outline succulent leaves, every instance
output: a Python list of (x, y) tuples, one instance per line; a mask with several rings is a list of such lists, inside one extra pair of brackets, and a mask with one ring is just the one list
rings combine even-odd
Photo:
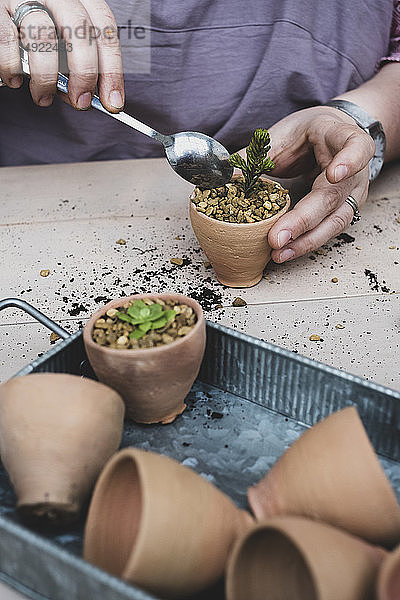
[(148, 305), (141, 300), (137, 300), (127, 309), (127, 313), (119, 311), (117, 312), (117, 316), (120, 320), (125, 321), (136, 327), (131, 333), (129, 337), (136, 339), (139, 339), (145, 335), (150, 329), (159, 329), (164, 327), (175, 318), (176, 314), (173, 309), (164, 310), (161, 304), (155, 303)]
[(245, 193), (245, 197), (249, 197), (253, 191), (257, 188), (257, 183), (260, 176), (273, 169), (274, 165), (270, 158), (267, 156), (270, 149), (270, 138), (268, 130), (258, 127), (255, 131), (246, 150), (247, 161), (237, 153), (230, 156), (229, 161), (231, 165), (241, 170), (245, 181), (244, 187)]

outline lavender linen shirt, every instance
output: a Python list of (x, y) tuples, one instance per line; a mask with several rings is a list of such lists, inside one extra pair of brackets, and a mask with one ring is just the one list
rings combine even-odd
[[(126, 67), (127, 112), (164, 133), (186, 130), (198, 130), (217, 138), (232, 152), (248, 143), (252, 131), (257, 127), (267, 127), (293, 111), (324, 102), (336, 95), (357, 86), (372, 77), (381, 58), (388, 53), (394, 0), (246, 0), (151, 0), (151, 73), (138, 74)], [(161, 145), (96, 111), (78, 112), (56, 98), (53, 106), (45, 109), (33, 105), (26, 82), (21, 90), (0, 89), (0, 165), (15, 165), (163, 156)], [(120, 26), (135, 18), (130, 0), (108, 0)]]

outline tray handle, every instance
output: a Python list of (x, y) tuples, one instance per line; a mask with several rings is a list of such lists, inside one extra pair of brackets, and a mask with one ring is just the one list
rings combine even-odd
[(12, 307), (18, 308), (22, 310), (30, 315), (42, 324), (62, 338), (64, 340), (70, 337), (72, 335), (70, 333), (61, 327), (37, 309), (25, 301), (17, 298), (7, 298), (0, 301), (0, 311), (5, 308)]

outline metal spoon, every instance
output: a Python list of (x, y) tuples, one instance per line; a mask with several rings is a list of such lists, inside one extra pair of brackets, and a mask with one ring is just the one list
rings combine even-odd
[[(233, 173), (233, 167), (228, 163), (229, 153), (224, 146), (214, 139), (202, 133), (189, 131), (166, 135), (160, 133), (124, 112), (112, 113), (106, 110), (97, 96), (93, 96), (91, 106), (96, 109), (163, 144), (167, 160), (176, 173), (189, 182), (202, 188), (208, 189), (221, 186), (230, 181)], [(25, 75), (30, 75), (28, 52), (20, 46), (22, 69)], [(68, 77), (58, 72), (57, 89), (64, 93), (68, 93)]]

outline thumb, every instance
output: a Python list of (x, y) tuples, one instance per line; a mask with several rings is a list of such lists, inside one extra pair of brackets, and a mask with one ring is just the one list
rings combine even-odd
[(330, 183), (336, 183), (352, 176), (365, 168), (373, 156), (375, 151), (375, 144), (371, 136), (359, 128), (359, 131), (354, 131), (353, 126), (341, 150), (337, 153), (329, 164), (326, 169), (326, 177)]

